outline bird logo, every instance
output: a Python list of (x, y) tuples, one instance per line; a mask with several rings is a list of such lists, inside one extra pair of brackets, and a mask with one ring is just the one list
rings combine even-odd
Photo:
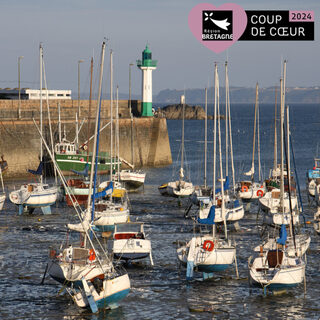
[(212, 12), (209, 14), (205, 12), (206, 13), (204, 13), (206, 17), (205, 17), (204, 21), (206, 21), (210, 19), (215, 25), (224, 30), (228, 30), (228, 26), (231, 24), (227, 21), (229, 19), (227, 18), (223, 20), (216, 20), (212, 18), (211, 18), (213, 14), (213, 12)]

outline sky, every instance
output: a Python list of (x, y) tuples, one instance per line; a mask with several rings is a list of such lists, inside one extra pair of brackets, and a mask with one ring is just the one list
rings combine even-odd
[[(89, 92), (90, 60), (93, 55), (95, 62), (94, 84), (97, 88), (97, 70), (102, 41), (104, 37), (108, 39), (105, 59), (105, 72), (104, 91), (109, 93), (109, 51), (113, 51), (114, 86), (119, 86), (119, 92), (127, 93), (129, 89), (129, 64), (141, 58), (141, 54), (148, 42), (153, 55), (153, 59), (158, 60), (158, 68), (153, 73), (153, 94), (165, 89), (175, 89), (204, 88), (213, 84), (213, 66), (216, 61), (222, 73), (224, 61), (228, 58), (230, 86), (254, 87), (256, 82), (262, 87), (278, 85), (281, 73), (281, 60), (287, 59), (287, 87), (307, 87), (320, 85), (320, 49), (319, 30), (320, 2), (316, 0), (285, 0), (279, 1), (244, 0), (232, 1), (247, 10), (315, 10), (315, 41), (239, 41), (227, 50), (218, 54), (205, 47), (195, 39), (188, 26), (188, 13), (197, 4), (207, 2), (217, 7), (229, 1), (161, 0), (46, 0), (1, 0), (0, 9), (0, 40), (1, 44), (0, 57), (0, 87), (18, 87), (18, 57), (23, 56), (20, 67), (21, 73), (21, 87), (39, 88), (39, 43), (43, 45), (46, 78), (48, 89), (71, 89), (75, 96), (78, 90), (78, 60), (85, 60), (80, 65), (80, 92)], [(134, 65), (132, 69), (132, 94), (141, 94), (141, 71)]]

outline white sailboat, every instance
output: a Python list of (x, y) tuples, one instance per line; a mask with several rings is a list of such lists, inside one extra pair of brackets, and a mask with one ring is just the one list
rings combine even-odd
[(314, 158), (314, 164), (313, 168), (308, 170), (307, 173), (307, 184), (308, 196), (315, 197), (316, 193), (316, 189), (320, 188), (318, 187), (320, 183), (320, 159), (318, 158)]
[[(284, 190), (284, 137), (284, 102), (285, 86), (281, 80), (281, 112), (280, 117), (281, 137), (280, 198), (280, 203), (277, 212), (270, 218), (273, 225), (281, 225), (279, 238), (269, 239), (260, 246), (258, 253), (248, 259), (249, 275), (249, 280), (251, 284), (263, 286), (265, 294), (267, 289), (274, 290), (297, 286), (305, 280), (305, 268), (306, 264), (302, 257), (305, 253), (310, 243), (310, 237), (302, 235), (296, 236), (294, 224), (295, 226), (294, 208), (291, 201), (291, 179), (288, 179), (288, 195), (289, 209), (285, 210), (283, 198)], [(289, 143), (286, 155), (286, 167), (288, 173), (290, 172)], [(289, 124), (289, 111), (287, 107), (287, 136), (288, 142), (290, 137)], [(283, 74), (285, 80), (286, 68), (286, 62), (284, 62), (284, 70)], [(286, 225), (291, 233), (288, 239)], [(278, 218), (283, 222), (276, 224)], [(255, 250), (257, 253), (257, 246)]]
[[(122, 182), (128, 191), (135, 191), (144, 185), (146, 176), (145, 172), (141, 170), (135, 170), (134, 167), (134, 147), (133, 149), (134, 141), (133, 137), (134, 133), (133, 127), (134, 121), (132, 113), (131, 115), (131, 164), (127, 162), (125, 162), (129, 165), (130, 165), (131, 169), (124, 169), (120, 171), (119, 178), (120, 182)], [(118, 110), (117, 112), (117, 122), (118, 120)], [(118, 107), (118, 101), (117, 103), (117, 109)]]
[[(223, 174), (222, 169), (221, 138), (220, 119), (219, 117), (218, 122), (219, 152), (220, 160), (220, 169), (221, 195), (222, 199), (221, 208), (225, 231), (225, 237), (221, 238), (216, 234), (215, 221), (216, 205), (211, 206), (209, 214), (205, 219), (198, 218), (198, 222), (201, 224), (212, 225), (212, 234), (194, 236), (191, 240), (177, 249), (178, 258), (182, 263), (187, 265), (187, 271), (186, 276), (188, 280), (192, 279), (194, 268), (197, 268), (198, 270), (203, 272), (203, 277), (208, 278), (213, 277), (212, 272), (223, 271), (232, 265), (236, 259), (236, 250), (235, 245), (231, 243), (227, 236), (226, 212), (225, 210)], [(214, 191), (213, 197), (215, 200), (216, 158), (216, 137), (217, 129), (216, 127), (217, 111), (219, 115), (219, 82), (218, 78), (217, 65), (215, 65), (215, 93), (214, 116), (214, 168), (213, 172), (214, 178), (213, 193)]]
[(258, 82), (256, 85), (255, 116), (254, 121), (253, 148), (251, 168), (250, 171), (245, 173), (246, 176), (250, 176), (252, 180), (244, 180), (237, 184), (237, 188), (239, 197), (244, 201), (249, 201), (257, 199), (263, 196), (266, 191), (265, 185), (263, 183), (254, 181), (255, 167), (255, 154), (256, 136), (257, 134), (258, 152), (258, 169), (259, 181), (261, 181), (261, 173), (260, 150), (260, 146), (259, 123), (259, 110), (258, 87)]
[(260, 253), (249, 257), (248, 262), (249, 271), (250, 271), (249, 277), (250, 284), (261, 286), (266, 294), (266, 289), (274, 290), (288, 288), (296, 286), (303, 282), (305, 278), (305, 270), (306, 264), (301, 257), (296, 254), (291, 256), (286, 248), (287, 240), (286, 226), (283, 224), (281, 228), (282, 233), (279, 238), (275, 239), (276, 244), (276, 248), (265, 248), (261, 247)]
[(212, 190), (207, 184), (207, 88), (205, 88), (205, 124), (204, 133), (205, 133), (204, 140), (204, 181), (203, 185), (199, 186), (195, 186), (195, 191), (191, 194), (190, 199), (191, 203), (196, 205), (198, 206), (202, 203), (209, 203), (211, 195)]
[(287, 146), (287, 158), (288, 158), (286, 171), (287, 175), (287, 190), (285, 193), (284, 176), (285, 171), (284, 166), (284, 117), (285, 91), (286, 61), (284, 64), (283, 79), (280, 80), (281, 93), (280, 114), (280, 140), (281, 154), (280, 177), (280, 189), (275, 188), (265, 194), (259, 201), (260, 208), (264, 211), (264, 222), (267, 224), (272, 224), (279, 225), (284, 224), (289, 225), (292, 218), (295, 225), (299, 222), (299, 215), (297, 195), (295, 194), (295, 190), (292, 186), (293, 179), (290, 173), (290, 149), (289, 112), (287, 108), (287, 137), (288, 141)]
[[(226, 83), (226, 126), (225, 133), (226, 151), (225, 164), (226, 162), (225, 178), (222, 178), (224, 194), (223, 196), (224, 200), (224, 213), (222, 207), (222, 188), (218, 189), (215, 188), (215, 177), (214, 180), (213, 189), (215, 194), (210, 200), (209, 202), (205, 201), (201, 202), (199, 210), (199, 218), (202, 219), (208, 217), (211, 207), (215, 205), (215, 223), (221, 223), (225, 221), (235, 223), (244, 217), (244, 208), (241, 200), (236, 193), (235, 186), (235, 174), (233, 158), (232, 133), (231, 124), (230, 99), (229, 94), (229, 86), (227, 61), (225, 65)], [(229, 165), (228, 161), (229, 151), (231, 156), (232, 182), (232, 189), (230, 188), (229, 177), (228, 169)], [(230, 142), (230, 148), (228, 147)], [(215, 158), (214, 163), (215, 165)]]
[[(42, 173), (43, 169), (43, 149), (42, 138), (40, 138), (40, 165), (36, 171), (30, 170), (28, 171), (33, 174), (39, 175), (39, 182), (23, 184), (20, 189), (12, 191), (9, 195), (9, 198), (11, 202), (19, 206), (19, 214), (26, 212), (32, 213), (36, 207), (41, 207), (43, 214), (51, 214), (51, 206), (56, 202), (57, 198), (58, 188), (55, 186), (50, 186), (43, 182), (43, 177)], [(42, 134), (42, 82), (43, 50), (41, 43), (40, 45), (40, 110), (40, 130)]]
[[(80, 307), (85, 308), (90, 307), (91, 311), (95, 313), (100, 309), (112, 308), (116, 307), (118, 302), (128, 295), (130, 288), (130, 281), (127, 273), (116, 269), (113, 265), (112, 261), (104, 250), (95, 233), (86, 220), (89, 212), (94, 216), (94, 206), (95, 194), (94, 192), (91, 206), (91, 197), (88, 198), (87, 213), (79, 212), (79, 205), (74, 204), (75, 209), (78, 214), (82, 228), (82, 240), (79, 247), (69, 247), (64, 249), (61, 254), (57, 255), (53, 252), (53, 257), (49, 273), (58, 280), (65, 279), (66, 284), (70, 283), (72, 287), (66, 289), (76, 304)], [(101, 106), (101, 95), (104, 55), (105, 49), (105, 43), (104, 41), (102, 47), (98, 101), (94, 142), (95, 162), (91, 167), (90, 184), (90, 191), (95, 188), (97, 174), (98, 138), (98, 122)], [(68, 188), (61, 174), (61, 170), (57, 169), (67, 191), (68, 193)], [(95, 237), (95, 246), (89, 233)], [(53, 274), (52, 270), (59, 274), (59, 278)], [(99, 251), (96, 249), (99, 245)]]
[(184, 123), (185, 101), (185, 97), (186, 96), (182, 95), (180, 100), (180, 104), (181, 104), (183, 108), (181, 109), (183, 110), (182, 115), (182, 131), (181, 154), (181, 163), (179, 171), (179, 180), (169, 182), (158, 187), (159, 192), (163, 195), (167, 195), (173, 197), (189, 197), (194, 191), (194, 187), (192, 183), (193, 182), (185, 181), (184, 170)]

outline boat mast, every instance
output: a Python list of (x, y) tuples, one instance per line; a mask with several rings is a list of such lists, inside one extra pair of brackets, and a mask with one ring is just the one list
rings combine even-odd
[[(261, 164), (260, 151), (260, 112), (259, 101), (259, 97), (258, 88), (257, 89), (257, 135), (258, 153), (258, 167), (259, 175), (258, 173), (259, 181), (260, 183), (262, 180)], [(258, 86), (258, 82), (257, 85)]]
[(228, 63), (226, 60), (225, 65), (225, 137), (226, 151), (225, 149), (226, 157), (226, 177), (228, 177), (228, 148), (229, 150), (228, 145), (228, 107), (229, 103), (228, 80)]
[(229, 132), (230, 148), (231, 162), (231, 166), (233, 182), (233, 193), (236, 193), (235, 188), (236, 187), (235, 180), (235, 174), (234, 165), (233, 152), (232, 133), (231, 119), (230, 102), (229, 82), (228, 77), (228, 73), (227, 76), (227, 83), (228, 91), (227, 89), (228, 99), (228, 118)]
[(215, 63), (215, 67), (214, 78), (215, 86), (214, 105), (214, 119), (213, 117), (214, 123), (214, 127), (213, 146), (213, 191), (212, 189), (213, 197), (213, 204), (216, 205), (215, 193), (216, 189), (216, 137), (217, 137), (216, 133), (217, 125), (216, 127), (217, 113), (217, 87), (218, 83), (217, 76), (218, 76), (217, 71), (217, 63)]
[(277, 86), (275, 89), (275, 110), (274, 127), (274, 164), (273, 168), (275, 173), (276, 173), (277, 167)]
[(112, 174), (113, 166), (113, 52), (114, 51), (110, 50), (110, 181), (114, 180), (113, 179), (113, 172)]
[(93, 57), (91, 58), (90, 69), (90, 85), (89, 102), (88, 116), (87, 137), (88, 135), (87, 144), (87, 164), (89, 161), (89, 145), (90, 135), (91, 115), (92, 97), (92, 91), (93, 73)]
[(184, 128), (185, 104), (185, 95), (181, 95), (180, 99), (180, 103), (182, 106), (183, 107), (182, 112), (182, 135), (181, 152), (181, 161), (180, 176), (179, 174), (180, 179), (179, 181), (181, 184), (181, 180), (182, 182), (184, 176), (183, 172), (184, 158)]
[(205, 88), (205, 148), (204, 153), (205, 153), (204, 170), (204, 187), (206, 190), (207, 186), (207, 88)]
[[(39, 47), (40, 53), (40, 128), (41, 136), (42, 136), (43, 131), (43, 127), (42, 110), (42, 68), (43, 54), (43, 50), (41, 42), (40, 44), (40, 49)], [(40, 162), (44, 161), (43, 160), (43, 148), (42, 137), (40, 137)], [(43, 183), (43, 176), (41, 171), (40, 179), (40, 183)]]
[(117, 84), (116, 93), (116, 133), (117, 131), (116, 136), (117, 154), (117, 166), (118, 178), (120, 181), (120, 169), (119, 152), (119, 115), (118, 117), (119, 111), (119, 101), (118, 86)]
[[(220, 117), (218, 117), (218, 129), (219, 149), (219, 156), (220, 174), (221, 194), (221, 209), (222, 215), (224, 222), (225, 236), (226, 240), (227, 238), (226, 217), (225, 212), (224, 191), (223, 170), (222, 163), (222, 149), (221, 145), (222, 143), (221, 138), (221, 134)], [(216, 88), (217, 96), (217, 112), (220, 116), (219, 99), (219, 79), (217, 74), (217, 90)]]
[(287, 105), (286, 109), (287, 125), (287, 152), (286, 156), (287, 170), (288, 192), (289, 198), (289, 204), (291, 220), (290, 227), (290, 233), (292, 237), (293, 235), (293, 215), (292, 211), (291, 192), (291, 176), (290, 157), (290, 137), (289, 118), (289, 108)]
[(4, 192), (4, 185), (2, 173), (1, 163), (0, 166), (0, 173), (1, 183), (3, 194)]
[(258, 83), (256, 83), (256, 89), (255, 106), (254, 124), (253, 142), (252, 162), (251, 169), (251, 180), (253, 183), (254, 179), (254, 165), (255, 149), (256, 133), (257, 113), (258, 89)]
[(78, 133), (79, 129), (78, 116), (78, 115), (77, 111), (75, 115), (76, 121), (75, 119), (76, 127), (76, 145), (78, 149), (79, 143)]
[(91, 198), (92, 191), (93, 189), (92, 203), (91, 220), (95, 219), (94, 218), (94, 206), (95, 194), (96, 186), (95, 188), (96, 180), (96, 173), (98, 168), (96, 167), (97, 163), (99, 143), (99, 134), (100, 118), (101, 100), (102, 82), (103, 74), (104, 58), (106, 42), (103, 40), (101, 55), (99, 82), (98, 97), (97, 101), (95, 129), (94, 140), (92, 158), (91, 163), (90, 180), (88, 197), (87, 210), (88, 215), (90, 214)]
[(58, 129), (59, 139), (59, 143), (61, 143), (61, 113), (60, 106), (60, 102), (58, 102)]

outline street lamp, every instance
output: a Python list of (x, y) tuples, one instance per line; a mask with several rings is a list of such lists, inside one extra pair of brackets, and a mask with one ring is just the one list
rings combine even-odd
[(84, 62), (84, 60), (78, 60), (78, 118), (80, 118), (80, 63)]
[(130, 63), (129, 66), (129, 106), (130, 116), (132, 116), (131, 100), (131, 67), (135, 64)]
[(23, 60), (24, 56), (19, 56), (18, 59), (18, 94), (19, 98), (17, 99), (19, 99), (18, 104), (18, 119), (21, 119), (21, 104), (20, 97), (21, 99), (20, 90), (20, 62), (22, 58)]

